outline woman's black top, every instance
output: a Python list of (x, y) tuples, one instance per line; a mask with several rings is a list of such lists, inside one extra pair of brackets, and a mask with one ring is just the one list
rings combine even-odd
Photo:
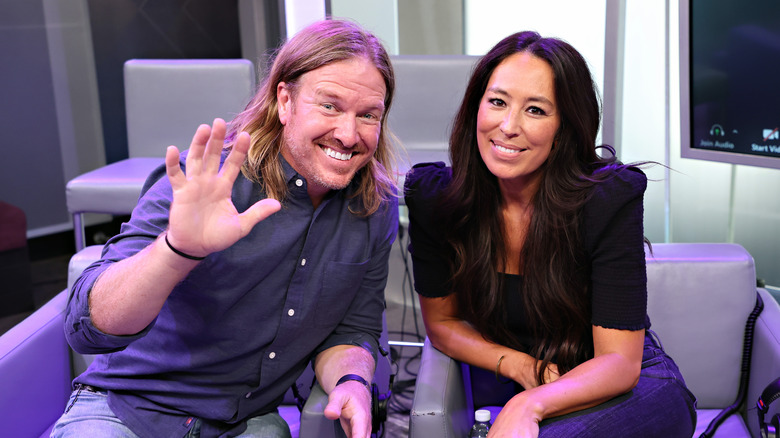
[[(592, 298), (591, 321), (593, 325), (616, 329), (637, 330), (650, 328), (650, 322), (647, 316), (647, 294), (643, 226), (643, 196), (647, 182), (646, 176), (638, 169), (629, 167), (593, 187), (593, 193), (581, 210), (583, 244), (591, 275), (589, 285)], [(451, 169), (441, 162), (417, 164), (405, 178), (405, 200), (409, 210), (410, 251), (412, 255), (415, 291), (426, 297), (442, 297), (451, 293), (447, 286), (451, 273), (447, 256), (450, 252), (441, 225), (437, 219), (437, 207), (442, 191), (451, 181)], [(530, 335), (525, 322), (523, 300), (515, 293), (506, 293), (508, 315), (519, 315), (511, 320), (509, 329), (526, 345)], [(503, 283), (507, 291), (520, 289), (523, 276), (506, 274)]]

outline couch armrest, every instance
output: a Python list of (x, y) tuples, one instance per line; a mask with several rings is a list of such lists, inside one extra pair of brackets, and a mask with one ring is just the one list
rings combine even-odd
[(71, 370), (69, 360), (69, 351), (63, 332), (64, 314), (67, 298), (67, 291), (62, 291), (46, 304), (0, 337), (0, 413), (0, 430), (4, 436), (23, 437), (40, 436), (61, 416), (71, 391)]
[(301, 414), (300, 431), (300, 438), (320, 437), (324, 438), (335, 437), (346, 437), (338, 420), (330, 420), (324, 417), (324, 410), (328, 402), (328, 396), (316, 381), (307, 399)]
[(69, 291), (84, 269), (101, 258), (103, 245), (91, 245), (79, 251), (70, 258), (68, 269), (68, 278), (67, 287)]
[(446, 438), (467, 436), (471, 427), (473, 415), (469, 406), (460, 363), (452, 359), (432, 346), (430, 340), (426, 338), (423, 348), (410, 416), (410, 437), (415, 438), (445, 437)]
[[(747, 414), (746, 422), (753, 437), (760, 437), (756, 405), (758, 399), (766, 386), (780, 376), (780, 306), (768, 291), (758, 288), (758, 292), (764, 302), (764, 309), (757, 319), (754, 332), (751, 362), (750, 378), (746, 402)], [(769, 422), (773, 416), (780, 411), (780, 401), (771, 404), (764, 422)]]

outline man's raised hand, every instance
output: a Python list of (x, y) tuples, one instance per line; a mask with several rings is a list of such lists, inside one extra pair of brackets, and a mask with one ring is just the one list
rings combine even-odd
[(250, 145), (250, 136), (244, 132), (239, 134), (231, 151), (220, 169), (220, 161), (226, 130), (225, 122), (221, 119), (215, 119), (212, 128), (206, 124), (199, 126), (193, 138), (186, 160), (186, 175), (179, 166), (179, 150), (174, 146), (169, 146), (166, 152), (166, 170), (173, 189), (173, 202), (170, 210), (168, 240), (172, 246), (189, 255), (200, 257), (227, 248), (249, 233), (255, 225), (281, 208), (279, 201), (272, 199), (261, 200), (242, 213), (238, 213), (231, 199), (233, 185), (243, 163)]

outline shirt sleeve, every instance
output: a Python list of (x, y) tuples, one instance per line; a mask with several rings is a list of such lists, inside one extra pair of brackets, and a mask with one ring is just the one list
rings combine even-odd
[(407, 175), (405, 182), (405, 200), (409, 213), (409, 234), (410, 238), (409, 251), (412, 256), (413, 265), (414, 287), (419, 294), (426, 297), (440, 297), (448, 295), (450, 291), (447, 287), (451, 275), (449, 266), (446, 256), (449, 252), (441, 226), (437, 221), (435, 213), (441, 191), (451, 182), (451, 170), (442, 162), (419, 164), (413, 167)]
[(596, 185), (590, 198), (583, 209), (585, 247), (590, 260), (592, 301), (592, 324), (608, 328), (631, 330), (638, 330), (649, 327), (647, 316), (647, 283), (644, 247), (643, 212), (643, 197), (647, 183), (646, 176), (637, 168), (626, 168), (607, 180)]
[(379, 341), (383, 328), (383, 313), (385, 308), (384, 293), (389, 271), (389, 256), (397, 234), (398, 224), (398, 199), (394, 197), (376, 212), (370, 220), (374, 240), (373, 249), (364, 275), (359, 288), (348, 308), (344, 317), (329, 336), (316, 348), (312, 357), (329, 348), (339, 345), (352, 345), (362, 347), (371, 353), (375, 361), (378, 359)]
[(113, 237), (106, 243), (100, 260), (87, 267), (73, 285), (67, 308), (65, 320), (65, 334), (69, 344), (76, 351), (83, 354), (103, 354), (121, 350), (135, 340), (145, 336), (154, 324), (154, 321), (142, 331), (136, 335), (118, 336), (103, 333), (92, 324), (89, 309), (89, 293), (100, 275), (114, 263), (134, 255), (153, 242), (159, 234), (167, 228), (169, 210), (172, 198), (172, 191), (169, 180), (166, 176), (165, 165), (160, 165), (148, 178), (145, 184), (138, 204), (134, 209), (130, 220), (122, 226), (119, 234)]

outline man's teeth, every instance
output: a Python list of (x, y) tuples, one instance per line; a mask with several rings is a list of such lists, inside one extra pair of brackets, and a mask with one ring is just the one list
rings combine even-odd
[(348, 161), (351, 157), (353, 154), (352, 152), (348, 153), (340, 153), (331, 149), (327, 147), (323, 147), (324, 152), (330, 157), (343, 161)]
[(520, 151), (521, 150), (511, 149), (495, 144), (496, 149), (502, 152), (507, 153), (519, 153)]

